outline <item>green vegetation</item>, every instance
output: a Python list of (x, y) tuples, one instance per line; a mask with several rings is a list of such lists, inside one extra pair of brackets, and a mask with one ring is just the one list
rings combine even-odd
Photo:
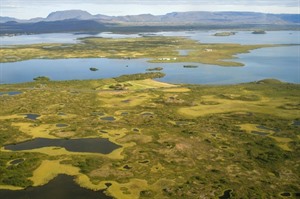
[(98, 68), (92, 67), (91, 66), (90, 71), (98, 71)]
[(229, 36), (234, 35), (237, 33), (235, 32), (217, 32), (219, 33), (215, 33), (214, 36)]
[(46, 81), (50, 81), (50, 78), (48, 77), (43, 76), (39, 76), (32, 79), (35, 81), (44, 82)]
[(251, 33), (253, 34), (265, 34), (267, 33), (263, 30), (256, 30)]
[(118, 82), (123, 82), (133, 80), (139, 80), (148, 79), (161, 78), (165, 76), (165, 74), (160, 72), (148, 72), (146, 73), (141, 73), (130, 75), (123, 75), (115, 78), (113, 79), (117, 81)]
[(156, 67), (154, 68), (148, 68), (147, 71), (160, 71), (164, 69), (161, 67)]
[[(76, 182), (82, 186), (97, 190), (106, 188), (105, 183), (111, 183), (106, 193), (116, 198), (128, 199), (143, 198), (217, 198), (223, 195), (225, 190), (232, 190), (230, 194), (232, 198), (279, 198), (281, 193), (290, 193), (293, 197), (299, 190), (299, 169), (300, 135), (299, 127), (293, 123), (300, 120), (299, 111), (300, 85), (285, 83), (274, 80), (264, 80), (246, 84), (213, 86), (205, 85), (171, 85), (146, 79), (162, 76), (162, 72), (128, 75), (112, 79), (76, 81), (47, 81), (40, 87), (40, 82), (6, 85), (0, 85), (0, 92), (21, 91), (21, 94), (10, 96), (6, 95), (0, 96), (0, 173), (0, 188), (4, 188), (8, 185), (26, 187), (32, 185), (36, 186), (44, 184), (61, 172), (76, 176)], [(3, 149), (5, 145), (29, 140), (36, 137), (67, 138), (65, 139), (99, 137), (106, 138), (122, 147), (109, 154), (72, 153), (57, 147), (51, 147), (15, 152)], [(41, 115), (37, 120), (26, 119), (23, 114), (33, 113)], [(9, 163), (22, 157), (25, 161), (15, 165)], [(100, 119), (107, 116), (115, 117), (115, 121), (106, 121)], [(110, 85), (121, 85), (125, 90), (116, 90)], [(68, 124), (63, 128), (56, 127), (56, 124)]]
[[(74, 58), (104, 58), (124, 59), (149, 58), (151, 62), (161, 63), (182, 62), (191, 62), (217, 65), (224, 66), (243, 66), (243, 64), (228, 59), (233, 59), (236, 54), (245, 53), (258, 48), (269, 47), (276, 46), (274, 45), (251, 45), (229, 44), (210, 44), (200, 43), (194, 40), (182, 37), (162, 37), (145, 37), (137, 38), (113, 39), (90, 37), (81, 39), (81, 42), (76, 44), (43, 44), (21, 45), (10, 47), (0, 48), (0, 62), (12, 62), (33, 59), (51, 59)], [(179, 55), (179, 50), (191, 50), (187, 55)]]
[(185, 65), (182, 67), (187, 68), (197, 68), (199, 66), (195, 65)]

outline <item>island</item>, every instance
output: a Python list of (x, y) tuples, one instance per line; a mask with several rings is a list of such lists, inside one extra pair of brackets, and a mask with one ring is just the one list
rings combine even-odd
[(251, 33), (253, 34), (266, 34), (266, 31), (262, 30), (256, 30)]
[(217, 32), (219, 33), (215, 33), (214, 36), (231, 36), (236, 34), (236, 32)]
[[(122, 59), (130, 57), (132, 59), (147, 58), (150, 63), (199, 63), (223, 66), (243, 66), (244, 64), (239, 62), (236, 60), (232, 60), (236, 54), (247, 53), (251, 50), (260, 48), (277, 46), (279, 45), (273, 45), (263, 44), (259, 45), (223, 44), (214, 43), (208, 44), (203, 44), (191, 39), (173, 36), (155, 36), (151, 37), (125, 38), (118, 39), (94, 37), (80, 38), (81, 43), (69, 44), (67, 49), (64, 44), (39, 44), (25, 45), (9, 47), (0, 47), (0, 63), (12, 62), (25, 60), (45, 58), (43, 59), (84, 58), (101, 58)], [(189, 49), (194, 49), (186, 55), (179, 55), (177, 50), (183, 50), (187, 49), (187, 45)]]
[(90, 71), (98, 71), (98, 68), (92, 67), (91, 66)]

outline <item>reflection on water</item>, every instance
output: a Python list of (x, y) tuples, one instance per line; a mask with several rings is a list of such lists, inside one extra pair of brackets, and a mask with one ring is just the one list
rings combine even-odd
[(83, 198), (92, 199), (111, 199), (113, 198), (104, 194), (102, 190), (98, 191), (94, 191), (87, 189), (81, 187), (75, 183), (72, 176), (64, 175), (58, 175), (58, 176), (45, 185), (36, 187), (29, 187), (24, 190), (19, 190), (15, 191), (9, 190), (0, 190), (0, 195), (2, 199), (59, 199), (85, 199)]

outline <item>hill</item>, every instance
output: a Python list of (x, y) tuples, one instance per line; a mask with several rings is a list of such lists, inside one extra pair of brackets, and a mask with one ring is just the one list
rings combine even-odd
[[(50, 13), (46, 18), (36, 18), (28, 20), (17, 19), (10, 17), (0, 17), (0, 34), (13, 33), (35, 33), (54, 32), (52, 28), (55, 27), (55, 32), (78, 31), (102, 31), (104, 26), (106, 31), (121, 31), (127, 28), (131, 31), (157, 31), (179, 29), (213, 29), (236, 28), (259, 28), (263, 25), (263, 28), (284, 29), (299, 29), (300, 21), (300, 14), (270, 14), (250, 12), (178, 12), (174, 12), (163, 15), (156, 15), (146, 14), (121, 16), (93, 15), (86, 11), (78, 10), (67, 10), (65, 11), (58, 11)], [(76, 23), (77, 27), (70, 28), (70, 20), (72, 24)], [(89, 21), (88, 24), (93, 24), (96, 26), (85, 25), (84, 21)], [(17, 23), (12, 23), (13, 21)]]

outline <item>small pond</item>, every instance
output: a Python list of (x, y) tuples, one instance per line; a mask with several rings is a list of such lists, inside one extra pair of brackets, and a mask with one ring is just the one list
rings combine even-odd
[(24, 161), (26, 161), (22, 158), (18, 158), (20, 159), (11, 160), (13, 161), (9, 162), (9, 164), (14, 165), (16, 165)]
[(7, 150), (18, 151), (25, 150), (29, 150), (36, 149), (44, 147), (62, 147), (69, 151), (74, 152), (84, 152), (95, 153), (108, 154), (115, 150), (116, 149), (122, 147), (108, 140), (110, 139), (104, 138), (95, 138), (73, 139), (55, 139), (41, 138), (37, 138), (32, 140), (20, 143), (8, 145), (7, 144), (4, 148)]
[(24, 114), (26, 119), (37, 120), (38, 117), (40, 117), (40, 115), (36, 114)]
[(7, 96), (5, 95), (11, 96), (20, 94), (23, 92), (17, 91), (9, 91), (7, 92), (0, 92), (0, 96)]
[(300, 120), (295, 120), (292, 125), (295, 126), (300, 126)]
[(64, 175), (60, 174), (55, 178), (45, 185), (36, 187), (29, 187), (24, 190), (19, 190), (15, 191), (9, 190), (0, 190), (0, 194), (1, 198), (6, 199), (23, 199), (27, 198), (34, 199), (69, 199), (67, 198), (76, 199), (80, 199), (84, 198), (93, 199), (112, 199), (112, 197), (106, 196), (103, 192), (103, 190), (98, 191), (94, 191), (87, 189), (81, 187), (75, 183), (72, 176)]
[(102, 117), (99, 119), (106, 121), (115, 121), (116, 119), (114, 117), (110, 116), (105, 116), (107, 117)]
[(56, 127), (62, 128), (65, 127), (70, 126), (66, 124), (58, 123), (60, 124), (56, 124)]
[(284, 197), (290, 197), (292, 195), (290, 193), (286, 192), (279, 194)]
[(220, 199), (230, 199), (231, 195), (230, 192), (231, 194), (232, 190), (228, 190), (224, 191), (224, 194), (223, 195), (218, 198)]

